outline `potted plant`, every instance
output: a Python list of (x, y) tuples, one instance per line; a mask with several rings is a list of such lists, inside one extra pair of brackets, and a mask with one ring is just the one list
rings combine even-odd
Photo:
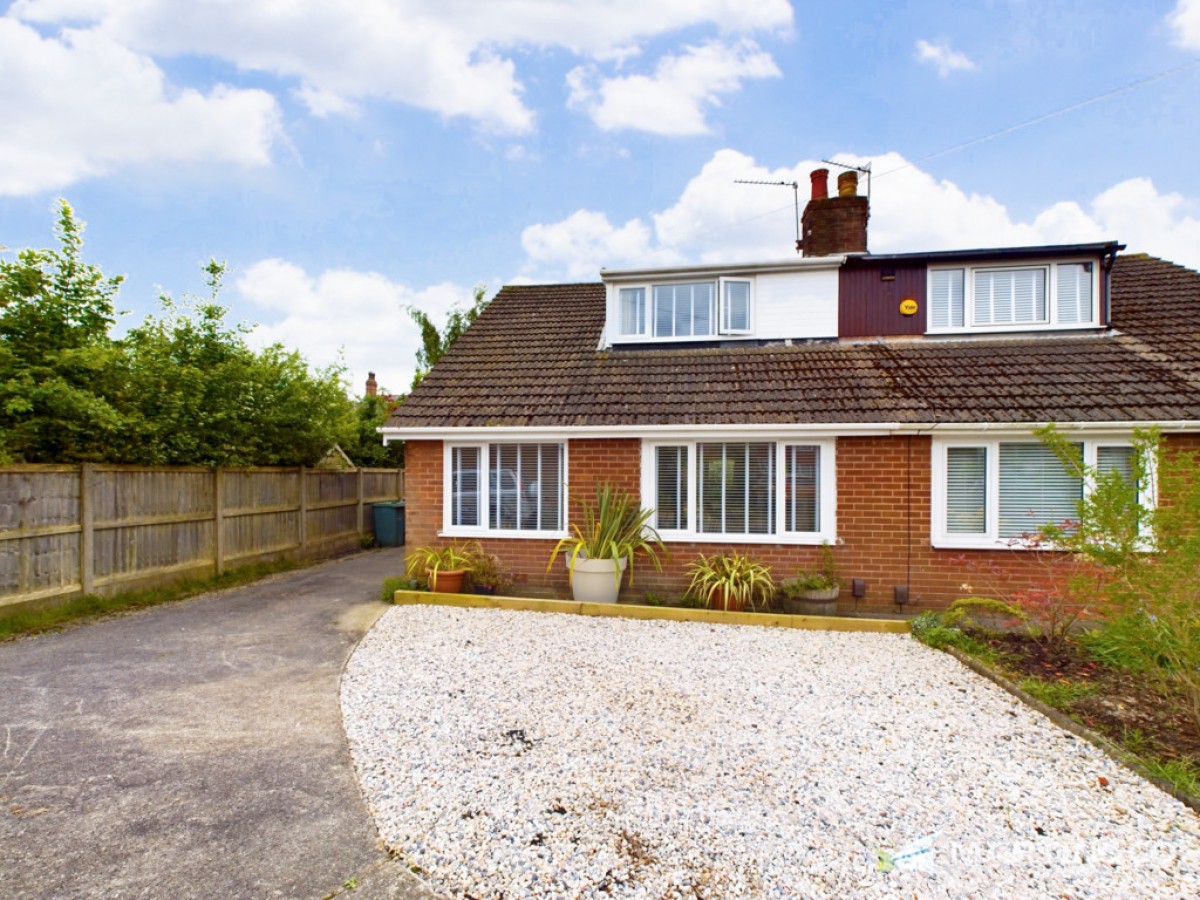
[(610, 603), (617, 601), (622, 573), (627, 570), (632, 585), (634, 555), (643, 551), (660, 572), (662, 567), (658, 551), (667, 552), (656, 530), (648, 524), (654, 512), (640, 506), (630, 495), (607, 484), (597, 484), (595, 505), (583, 499), (583, 524), (571, 524), (572, 533), (558, 542), (553, 550), (547, 568), (547, 572), (561, 552), (565, 554), (573, 596), (576, 601)]
[(765, 607), (776, 589), (769, 568), (744, 555), (732, 551), (710, 557), (702, 555), (687, 567), (691, 577), (687, 593), (709, 608), (730, 611), (741, 611), (748, 606), (755, 610), (760, 604)]
[(507, 589), (511, 582), (509, 574), (503, 567), (497, 556), (481, 551), (472, 564), (469, 577), (472, 591), (477, 594), (488, 595), (494, 595), (502, 589)]
[(462, 592), (467, 573), (482, 554), (482, 549), (477, 543), (464, 545), (456, 542), (442, 547), (426, 546), (406, 551), (406, 566), (409, 577), (426, 577), (431, 592), (454, 593)]
[(786, 580), (780, 585), (784, 598), (785, 608), (792, 613), (812, 615), (834, 615), (836, 611), (836, 602), (840, 592), (840, 581), (832, 549), (827, 542), (823, 542), (820, 551), (820, 570), (813, 572), (802, 571), (794, 578)]

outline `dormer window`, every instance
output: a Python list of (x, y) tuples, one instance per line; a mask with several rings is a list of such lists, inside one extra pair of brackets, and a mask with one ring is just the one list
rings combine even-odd
[(718, 335), (747, 335), (752, 333), (752, 285), (749, 279), (719, 279), (714, 281), (695, 281), (621, 287), (618, 294), (619, 334), (622, 338), (673, 339), (714, 337)]
[(955, 267), (937, 268), (929, 270), (929, 309), (928, 330), (933, 333), (957, 331), (996, 331), (1014, 328), (1065, 328), (1097, 325), (1097, 306), (1094, 263), (1071, 261), (1040, 265)]

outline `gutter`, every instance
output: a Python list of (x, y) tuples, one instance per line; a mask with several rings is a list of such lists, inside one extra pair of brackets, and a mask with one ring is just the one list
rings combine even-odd
[(657, 424), (594, 426), (443, 426), (404, 428), (380, 428), (384, 443), (407, 440), (438, 440), (481, 441), (514, 439), (527, 440), (578, 438), (648, 438), (665, 440), (728, 436), (750, 436), (768, 439), (786, 439), (794, 437), (827, 438), (842, 436), (883, 436), (930, 433), (949, 436), (988, 433), (1028, 434), (1035, 429), (1052, 424), (1061, 431), (1082, 433), (1111, 432), (1126, 434), (1138, 429), (1156, 428), (1163, 432), (1200, 432), (1200, 420), (1157, 421), (1153, 420), (1075, 422), (929, 423), (884, 423), (707, 424), (663, 425)]

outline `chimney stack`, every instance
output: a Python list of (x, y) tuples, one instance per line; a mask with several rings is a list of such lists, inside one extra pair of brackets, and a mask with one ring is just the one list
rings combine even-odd
[(366, 382), (366, 397), (375, 397), (377, 394), (377, 384), (374, 372), (369, 372), (367, 381)]
[(849, 253), (867, 253), (868, 198), (857, 195), (858, 175), (856, 171), (847, 171), (840, 174), (837, 179), (838, 193), (837, 197), (828, 197), (828, 169), (816, 169), (810, 175), (813, 188), (812, 197), (802, 213), (802, 248), (804, 257), (815, 257)]

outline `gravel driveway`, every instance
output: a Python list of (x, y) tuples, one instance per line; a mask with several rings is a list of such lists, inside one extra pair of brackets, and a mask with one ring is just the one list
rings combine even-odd
[[(353, 654), (342, 683), (343, 717), (364, 791), (386, 843), (425, 871), (434, 889), (454, 897), (582, 896), (587, 897), (1200, 897), (1200, 831), (1196, 814), (951, 659), (904, 636), (815, 632), (413, 606), (390, 609)], [(877, 872), (877, 850), (897, 854), (922, 838), (931, 850)]]
[(361, 635), (385, 607), (377, 601), (382, 579), (403, 570), (402, 550), (361, 555), (266, 579), (262, 582), (40, 636), (0, 643), (0, 896), (48, 898), (321, 898), (355, 879), (355, 898), (412, 898), (429, 895), (382, 848), (359, 794), (343, 733), (337, 698), (342, 665)]

